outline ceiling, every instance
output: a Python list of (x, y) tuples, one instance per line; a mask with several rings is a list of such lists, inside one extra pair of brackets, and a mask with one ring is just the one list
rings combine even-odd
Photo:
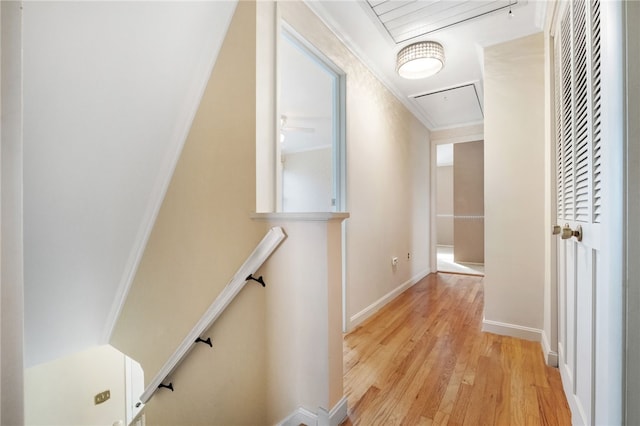
[[(529, 35), (541, 31), (546, 10), (546, 0), (510, 0), (483, 1), (479, 0), (415, 0), (411, 1), (391, 0), (369, 0), (365, 1), (306, 1), (309, 6), (404, 104), (431, 130), (446, 129), (483, 122), (483, 48)], [(420, 40), (433, 40), (442, 44), (445, 51), (445, 68), (434, 76), (417, 80), (409, 80), (399, 77), (395, 70), (395, 59), (398, 51), (404, 46)]]

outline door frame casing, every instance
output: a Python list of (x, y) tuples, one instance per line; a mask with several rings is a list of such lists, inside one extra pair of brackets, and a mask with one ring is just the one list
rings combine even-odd
[(551, 233), (556, 221), (557, 214), (556, 161), (555, 144), (555, 100), (554, 93), (555, 81), (554, 40), (553, 35), (559, 10), (559, 3), (555, 1), (548, 4), (544, 28), (545, 60), (544, 70), (545, 76), (545, 202), (544, 234), (545, 232), (545, 268), (543, 328), (541, 342), (546, 364), (552, 367), (558, 367), (558, 312), (557, 253), (556, 237)]
[[(625, 396), (634, 397), (625, 386), (625, 328), (630, 326), (629, 319), (625, 314), (626, 295), (628, 266), (625, 261), (628, 252), (629, 230), (627, 226), (628, 204), (631, 189), (640, 190), (640, 185), (633, 181), (634, 188), (627, 186), (631, 181), (624, 161), (630, 154), (627, 138), (627, 112), (625, 105), (628, 101), (628, 93), (626, 89), (626, 61), (625, 52), (626, 40), (633, 36), (627, 31), (625, 19), (625, 7), (622, 2), (601, 1), (601, 19), (603, 31), (602, 66), (602, 104), (602, 134), (607, 143), (603, 145), (603, 172), (609, 182), (602, 201), (608, 217), (600, 235), (602, 241), (601, 252), (608, 253), (599, 271), (599, 281), (608, 284), (598, 286), (594, 295), (596, 301), (594, 332), (595, 342), (593, 355), (597, 361), (593, 370), (594, 388), (593, 392), (594, 424), (622, 424), (625, 419)], [(551, 72), (551, 82), (554, 76), (553, 59), (554, 44), (551, 36), (556, 30), (556, 22), (568, 3), (558, 1), (549, 5), (544, 35), (551, 38), (547, 45), (551, 59), (545, 72)], [(546, 96), (550, 96), (547, 113), (549, 125), (554, 123), (553, 84), (546, 88)], [(554, 151), (555, 137), (551, 126), (546, 133), (550, 139), (549, 147)], [(551, 182), (555, 184), (555, 166), (547, 170)], [(556, 208), (549, 208), (546, 213), (552, 218), (556, 217)], [(558, 320), (560, 305), (556, 304), (555, 316)], [(635, 317), (636, 330), (640, 323), (640, 315)], [(638, 218), (640, 201), (633, 212)], [(640, 250), (640, 243), (635, 248), (636, 260)], [(554, 309), (546, 314), (552, 317)]]
[(637, 24), (640, 20), (640, 2), (625, 2), (626, 84), (626, 160), (626, 235), (626, 294), (625, 337), (626, 341), (625, 362), (625, 376), (626, 380), (624, 392), (625, 408), (625, 424), (640, 424), (640, 406), (637, 402), (637, 396), (640, 392), (640, 365), (637, 361), (640, 357), (640, 303), (640, 238), (640, 177), (640, 122), (637, 118), (640, 114), (640, 85), (637, 78), (640, 73), (640, 28)]
[[(437, 146), (440, 145), (461, 143), (479, 141), (484, 141), (484, 125), (478, 125), (462, 126), (458, 128), (443, 131), (447, 136), (438, 138), (438, 131), (432, 132), (430, 142), (430, 176), (431, 180), (430, 189), (430, 231), (431, 235), (430, 246), (430, 269), (431, 273), (437, 272)], [(455, 132), (460, 129), (460, 132)]]

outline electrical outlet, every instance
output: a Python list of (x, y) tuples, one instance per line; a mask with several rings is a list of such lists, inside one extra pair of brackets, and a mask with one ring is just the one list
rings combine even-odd
[(407, 254), (407, 260), (410, 260), (411, 259), (411, 255), (409, 251)]
[(393, 257), (392, 260), (392, 267), (397, 267), (398, 263), (398, 259), (397, 257)]
[(110, 390), (106, 390), (95, 395), (94, 398), (94, 404), (97, 405), (102, 403), (110, 399)]

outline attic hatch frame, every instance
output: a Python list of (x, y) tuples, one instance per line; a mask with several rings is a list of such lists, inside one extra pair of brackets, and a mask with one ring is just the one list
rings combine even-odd
[[(446, 17), (432, 23), (428, 21), (414, 27), (423, 28), (434, 25), (434, 28), (422, 30), (418, 29), (413, 29), (401, 34), (408, 34), (404, 37), (394, 36), (393, 32), (388, 23), (404, 18), (412, 14), (423, 12), (427, 16), (431, 15), (424, 11), (434, 4), (432, 0), (422, 7), (394, 18), (386, 22), (382, 20), (385, 15), (422, 2), (419, 0), (416, 2), (408, 4), (401, 4), (397, 7), (380, 13), (375, 9), (381, 4), (385, 2), (366, 0), (371, 12), (382, 26), (393, 42), (397, 45), (449, 28), (489, 15), (497, 13), (504, 10), (510, 10), (516, 7), (526, 5), (527, 0), (477, 1), (469, 1), (456, 4), (444, 10), (450, 10), (465, 5), (475, 5), (475, 7), (467, 10), (459, 11), (455, 16), (461, 17), (450, 22)], [(498, 2), (498, 5), (485, 9), (484, 7)], [(478, 11), (469, 15), (465, 14), (474, 10)], [(437, 4), (448, 0), (441, 0), (434, 3)], [(434, 24), (441, 21), (441, 24)], [(427, 20), (424, 17), (422, 21)]]

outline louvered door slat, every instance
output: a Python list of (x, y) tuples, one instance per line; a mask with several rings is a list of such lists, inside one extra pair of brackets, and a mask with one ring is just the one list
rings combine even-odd
[(561, 23), (561, 73), (562, 97), (561, 112), (560, 116), (562, 137), (560, 143), (562, 162), (561, 166), (563, 178), (562, 187), (560, 188), (562, 203), (562, 211), (565, 219), (572, 220), (574, 213), (574, 204), (573, 155), (573, 131), (571, 123), (572, 117), (572, 59), (571, 26), (570, 14), (566, 14)]
[(556, 39), (555, 48), (555, 114), (556, 136), (556, 186), (557, 208), (557, 216), (564, 219), (564, 195), (563, 152), (562, 111), (562, 74), (560, 65), (562, 61), (561, 51), (562, 47), (560, 41)]
[(586, 5), (584, 1), (577, 1), (572, 3), (573, 11), (573, 91), (573, 114), (575, 161), (574, 214), (574, 220), (584, 222), (590, 220), (589, 166), (589, 138), (587, 74), (586, 60), (587, 56), (586, 25)]
[(592, 80), (591, 84), (593, 93), (591, 106), (593, 119), (592, 128), (592, 156), (593, 160), (592, 171), (592, 220), (596, 223), (600, 223), (602, 216), (602, 173), (601, 150), (602, 139), (601, 138), (601, 34), (600, 11), (600, 2), (596, 0), (591, 2), (591, 46), (592, 56), (591, 61), (592, 65), (591, 68)]

